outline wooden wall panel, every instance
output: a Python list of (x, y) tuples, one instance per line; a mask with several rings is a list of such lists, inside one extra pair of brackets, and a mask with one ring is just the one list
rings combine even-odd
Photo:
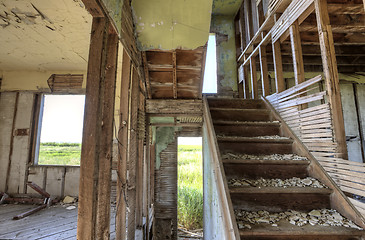
[(8, 170), (9, 160), (10, 149), (12, 134), (12, 129), (14, 114), (14, 110), (16, 103), (16, 97), (17, 93), (13, 92), (2, 92), (0, 95), (0, 111), (1, 115), (0, 120), (0, 164), (0, 191), (5, 191), (6, 185), (6, 179)]

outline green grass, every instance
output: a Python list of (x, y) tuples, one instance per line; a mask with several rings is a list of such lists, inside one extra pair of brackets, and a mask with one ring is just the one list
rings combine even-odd
[(77, 143), (63, 143), (48, 142), (42, 143), (40, 145), (38, 163), (40, 165), (80, 165), (81, 148), (81, 144)]
[(195, 229), (202, 228), (203, 222), (203, 189), (202, 166), (202, 150), (201, 146), (185, 145), (180, 145), (178, 150), (178, 218), (179, 224), (183, 226), (188, 229)]

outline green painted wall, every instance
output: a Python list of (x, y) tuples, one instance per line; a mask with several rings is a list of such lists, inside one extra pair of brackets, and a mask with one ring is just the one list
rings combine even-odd
[(205, 45), (208, 39), (209, 33), (212, 5), (212, 0), (133, 0), (132, 3), (138, 43), (140, 50), (157, 49), (169, 50), (178, 48), (187, 49), (193, 49)]
[(122, 12), (123, 0), (102, 0), (103, 3), (107, 10), (109, 15), (113, 20), (117, 29), (119, 34), (121, 33), (121, 26)]
[(241, 6), (242, 0), (213, 0), (213, 2), (212, 13), (215, 15), (230, 15), (232, 16), (236, 14), (240, 6)]
[(236, 58), (234, 24), (234, 20), (233, 16), (213, 15), (211, 25), (211, 32), (216, 33), (217, 49), (217, 70), (218, 94), (223, 95), (227, 95), (231, 96), (237, 94), (237, 67)]

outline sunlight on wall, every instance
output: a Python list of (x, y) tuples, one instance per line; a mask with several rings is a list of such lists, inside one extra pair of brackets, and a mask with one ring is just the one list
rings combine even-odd
[(203, 93), (217, 93), (217, 68), (216, 47), (216, 39), (215, 34), (210, 34), (209, 38), (208, 43), (206, 58), (206, 62), (204, 75), (203, 86)]

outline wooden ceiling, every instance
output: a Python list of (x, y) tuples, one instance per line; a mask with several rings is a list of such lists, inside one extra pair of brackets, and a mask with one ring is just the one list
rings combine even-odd
[[(364, 4), (362, 0), (328, 0), (328, 6), (330, 21), (332, 29), (338, 68), (339, 73), (346, 73), (365, 72), (365, 17)], [(314, 11), (300, 25), (300, 33), (305, 71), (318, 72), (322, 72), (322, 63), (316, 19)], [(292, 71), (292, 56), (290, 43), (290, 39), (288, 36), (282, 43), (281, 51), (283, 64), (285, 71)], [(268, 55), (269, 70), (273, 70), (271, 45), (267, 47)]]
[(153, 99), (202, 99), (202, 88), (204, 69), (205, 64), (206, 46), (192, 50), (173, 50), (169, 51), (155, 50), (146, 51), (142, 53), (147, 88), (148, 98)]

